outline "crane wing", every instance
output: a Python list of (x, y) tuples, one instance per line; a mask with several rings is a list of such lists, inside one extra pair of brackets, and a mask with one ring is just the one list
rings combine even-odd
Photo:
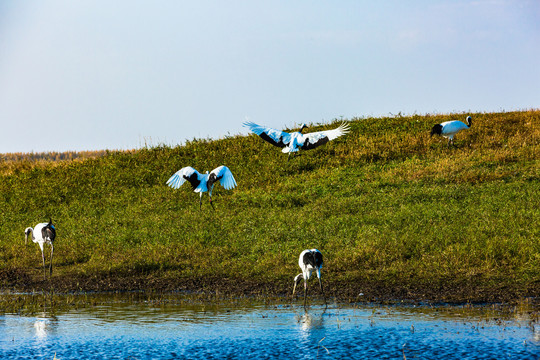
[(452, 120), (454, 121), (449, 121), (441, 123), (442, 129), (442, 134), (454, 134), (462, 130), (467, 129), (469, 129), (467, 125), (461, 121), (457, 120)]
[(52, 221), (48, 222), (50, 223), (44, 223), (45, 227), (44, 225), (41, 230), (42, 236), (43, 239), (46, 240), (54, 241), (54, 240), (56, 236), (56, 231), (54, 226), (52, 223)]
[(343, 122), (338, 128), (331, 130), (322, 131), (302, 134), (302, 138), (299, 142), (299, 147), (303, 150), (307, 150), (315, 148), (328, 142), (340, 136), (347, 134), (349, 131), (349, 125)]
[(251, 131), (262, 138), (264, 140), (270, 143), (275, 146), (282, 148), (286, 147), (291, 140), (291, 136), (289, 133), (267, 127), (261, 126), (256, 124), (252, 122), (245, 122), (243, 125)]
[(215, 182), (219, 181), (222, 186), (226, 189), (229, 190), (233, 188), (237, 185), (232, 173), (228, 167), (222, 165), (212, 171), (209, 175), (207, 185), (209, 189), (212, 187)]
[(323, 258), (321, 252), (316, 249), (312, 249), (310, 250), (306, 250), (303, 255), (302, 260), (303, 264), (307, 267), (309, 265), (313, 268), (321, 268), (323, 264)]
[(318, 268), (321, 268), (323, 264), (323, 257), (321, 253), (318, 250), (314, 249), (314, 251), (312, 251), (314, 255), (315, 262)]
[(201, 182), (201, 174), (197, 170), (193, 168), (188, 166), (181, 169), (171, 176), (166, 183), (168, 185), (172, 188), (177, 189), (187, 180), (192, 185), (193, 189), (197, 188)]

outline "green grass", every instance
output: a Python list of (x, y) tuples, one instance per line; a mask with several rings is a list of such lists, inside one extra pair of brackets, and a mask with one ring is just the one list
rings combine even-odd
[[(447, 299), (455, 292), (462, 299), (501, 299), (506, 291), (511, 296), (538, 295), (540, 277), (540, 110), (503, 113), (472, 114), (474, 127), (456, 135), (456, 148), (447, 149), (445, 139), (428, 136), (432, 125), (450, 119), (463, 119), (469, 114), (352, 119), (350, 134), (287, 161), (287, 156), (255, 135), (229, 137), (218, 140), (194, 140), (177, 147), (157, 147), (125, 152), (108, 152), (99, 157), (64, 161), (5, 160), (0, 166), (0, 287), (4, 289), (40, 289), (52, 286), (66, 290), (152, 289), (157, 287), (209, 289), (220, 280), (267, 286), (274, 292), (289, 292), (293, 276), (299, 272), (297, 258), (302, 249), (316, 247), (326, 256), (323, 274), (330, 293), (351, 297), (361, 291), (374, 296), (386, 291), (392, 296)], [(199, 210), (198, 197), (187, 184), (175, 192), (164, 183), (179, 168), (190, 165), (204, 172), (223, 164), (232, 170), (239, 186), (230, 192), (218, 186), (214, 190), (215, 212), (203, 196), (203, 210)], [(52, 218), (57, 227), (53, 280), (44, 282), (39, 251), (35, 244), (24, 246), (24, 229)], [(336, 127), (337, 123), (311, 126), (309, 132)]]

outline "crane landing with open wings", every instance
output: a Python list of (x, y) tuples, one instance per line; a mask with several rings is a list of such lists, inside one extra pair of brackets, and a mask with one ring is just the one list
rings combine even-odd
[(209, 200), (212, 207), (215, 210), (212, 200), (212, 191), (216, 182), (219, 182), (225, 189), (229, 190), (233, 188), (237, 185), (232, 173), (228, 167), (222, 165), (213, 170), (209, 173), (202, 174), (192, 167), (188, 166), (181, 169), (174, 174), (168, 179), (167, 183), (172, 189), (177, 189), (187, 180), (192, 186), (194, 192), (200, 193), (200, 209), (202, 206), (202, 194), (207, 191), (209, 195)]
[(252, 122), (245, 122), (244, 126), (267, 142), (273, 145), (281, 148), (283, 153), (287, 153), (289, 154), (298, 152), (300, 150), (309, 150), (325, 144), (330, 141), (348, 133), (349, 129), (349, 125), (345, 123), (341, 124), (338, 128), (330, 130), (302, 134), (302, 130), (308, 127), (304, 123), (298, 132), (289, 133), (256, 124)]

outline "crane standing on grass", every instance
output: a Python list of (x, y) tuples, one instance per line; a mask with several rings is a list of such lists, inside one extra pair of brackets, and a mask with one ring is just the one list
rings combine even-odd
[(448, 138), (448, 142), (447, 147), (451, 145), (450, 144), (454, 145), (454, 136), (459, 132), (463, 130), (468, 129), (472, 126), (472, 120), (471, 116), (466, 117), (467, 124), (463, 123), (462, 121), (456, 120), (449, 121), (434, 125), (430, 134), (432, 137), (435, 133), (442, 136)]
[(51, 219), (48, 223), (40, 223), (35, 226), (35, 228), (29, 227), (25, 229), (25, 244), (26, 246), (29, 235), (32, 234), (32, 241), (38, 244), (40, 248), (42, 256), (44, 272), (44, 278), (46, 278), (46, 269), (44, 253), (44, 244), (49, 244), (51, 247), (50, 263), (49, 270), (50, 276), (52, 276), (52, 264), (54, 249), (54, 245), (53, 245), (56, 235), (56, 231)]
[(282, 153), (288, 153), (288, 160), (292, 152), (293, 154), (301, 150), (307, 150), (312, 149), (327, 143), (327, 142), (345, 134), (349, 131), (349, 124), (342, 123), (337, 129), (302, 134), (303, 129), (308, 128), (304, 123), (298, 132), (289, 133), (256, 124), (252, 122), (245, 122), (244, 126), (264, 140), (275, 146), (282, 148)]
[(321, 280), (321, 269), (323, 265), (323, 257), (320, 251), (316, 249), (312, 249), (308, 250), (305, 250), (300, 254), (298, 263), (303, 273), (298, 274), (294, 279), (293, 297), (294, 296), (296, 288), (299, 282), (303, 279), (304, 281), (304, 308), (306, 308), (307, 286), (307, 280), (309, 280), (313, 271), (315, 270), (317, 275), (321, 291), (326, 305), (327, 305), (326, 299), (323, 288)]
[(174, 189), (178, 189), (186, 180), (190, 182), (194, 191), (200, 193), (200, 208), (202, 208), (202, 194), (207, 191), (209, 195), (209, 200), (212, 207), (215, 210), (212, 200), (212, 191), (216, 182), (220, 182), (223, 187), (228, 190), (234, 188), (237, 184), (230, 169), (223, 165), (213, 170), (209, 173), (201, 174), (195, 169), (189, 166), (181, 169), (171, 176), (167, 181), (167, 185)]

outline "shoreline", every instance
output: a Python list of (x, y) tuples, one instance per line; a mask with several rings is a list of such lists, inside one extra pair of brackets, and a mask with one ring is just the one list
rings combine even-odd
[[(146, 276), (117, 277), (113, 276), (90, 276), (86, 277), (62, 276), (54, 277), (51, 279), (5, 285), (0, 288), (0, 296), (34, 296), (57, 295), (61, 296), (91, 294), (105, 294), (140, 293), (151, 298), (166, 295), (192, 296), (200, 300), (219, 301), (230, 299), (251, 299), (255, 301), (263, 301), (279, 299), (283, 301), (293, 300), (292, 293), (292, 281), (261, 282), (230, 278), (174, 279)], [(326, 281), (322, 280), (326, 297), (340, 303), (431, 304), (461, 305), (466, 304), (498, 304), (509, 305), (527, 302), (536, 307), (540, 307), (540, 283), (527, 286), (509, 286), (491, 287), (472, 284), (454, 284), (445, 288), (406, 284), (395, 284), (391, 285), (374, 282), (348, 281)], [(308, 286), (308, 299), (322, 299), (322, 295), (316, 281), (309, 281)], [(302, 292), (296, 294), (296, 300), (301, 302)]]

